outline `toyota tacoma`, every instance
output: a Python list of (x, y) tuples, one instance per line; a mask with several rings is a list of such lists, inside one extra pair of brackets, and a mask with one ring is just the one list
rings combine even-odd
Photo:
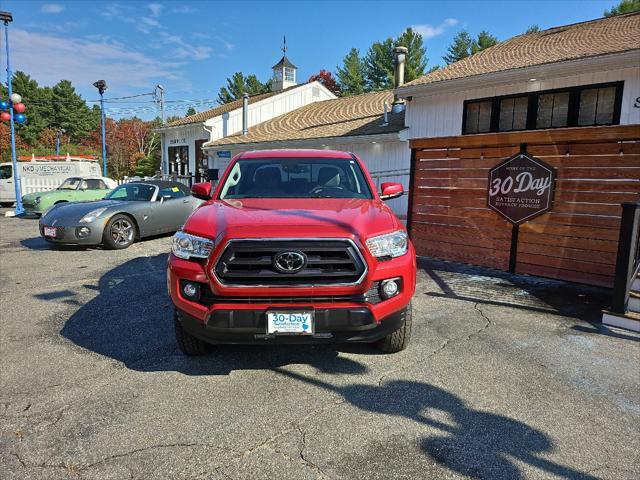
[(199, 183), (192, 186), (192, 195), (207, 201), (191, 214), (181, 230), (173, 237), (167, 275), (168, 290), (175, 308), (175, 332), (179, 347), (187, 355), (205, 354), (211, 344), (359, 342), (376, 343), (384, 353), (398, 352), (408, 346), (411, 330), (411, 299), (415, 291), (416, 271), (415, 252), (404, 227), (384, 201), (404, 194), (402, 185), (390, 182), (382, 183), (380, 194), (361, 160), (355, 154), (328, 150), (273, 150), (241, 153), (232, 160), (216, 187), (209, 183)]

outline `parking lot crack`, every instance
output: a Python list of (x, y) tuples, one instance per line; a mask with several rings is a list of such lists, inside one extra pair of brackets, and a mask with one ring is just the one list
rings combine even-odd
[(299, 456), (303, 463), (313, 470), (318, 474), (318, 478), (326, 479), (330, 478), (320, 467), (313, 462), (308, 459), (305, 455), (306, 443), (306, 433), (299, 424), (295, 424), (295, 426), (300, 435), (301, 442), (301, 446), (299, 452)]

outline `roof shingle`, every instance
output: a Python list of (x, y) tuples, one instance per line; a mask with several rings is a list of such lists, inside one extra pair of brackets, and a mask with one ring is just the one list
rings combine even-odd
[(528, 34), (519, 35), (405, 84), (403, 87), (435, 83), (460, 78), (558, 62), (640, 49), (640, 12), (622, 15), (553, 28)]
[(382, 91), (312, 103), (293, 111), (270, 120), (251, 127), (247, 135), (238, 134), (219, 139), (214, 142), (206, 144), (211, 146), (311, 139), (318, 138), (338, 137), (394, 133), (404, 129), (404, 112), (388, 115), (388, 125), (382, 126), (384, 102), (390, 105), (393, 100), (393, 93), (389, 91)]
[[(242, 107), (243, 98), (221, 105), (215, 108), (197, 113), (174, 121), (160, 128), (172, 127), (200, 123), (210, 119), (232, 111)], [(249, 96), (249, 104), (254, 103), (301, 86), (304, 84), (295, 85), (279, 91), (273, 91), (255, 95)]]

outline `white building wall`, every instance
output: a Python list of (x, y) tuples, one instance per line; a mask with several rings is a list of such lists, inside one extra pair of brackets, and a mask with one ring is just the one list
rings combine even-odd
[(640, 124), (640, 108), (634, 107), (636, 100), (640, 95), (640, 66), (589, 72), (566, 76), (553, 77), (534, 81), (522, 81), (505, 85), (491, 86), (491, 82), (487, 80), (487, 86), (452, 92), (436, 93), (432, 95), (416, 96), (407, 104), (405, 123), (409, 128), (409, 138), (423, 138), (462, 135), (463, 102), (466, 100), (576, 86), (620, 81), (624, 82), (620, 124)]
[[(174, 146), (189, 146), (189, 171), (195, 173), (195, 141), (200, 140), (213, 141), (227, 136), (239, 133), (242, 128), (242, 107), (232, 111), (206, 121), (205, 123), (191, 124), (164, 130), (164, 139), (162, 147), (164, 152), (164, 160), (168, 159), (168, 148)], [(318, 82), (312, 82), (254, 103), (249, 102), (248, 115), (248, 126), (250, 127), (294, 110), (313, 102), (337, 98), (333, 94)], [(215, 158), (209, 158), (209, 168), (221, 168)], [(163, 165), (163, 172), (166, 172), (167, 165)], [(204, 130), (205, 124), (210, 133)]]

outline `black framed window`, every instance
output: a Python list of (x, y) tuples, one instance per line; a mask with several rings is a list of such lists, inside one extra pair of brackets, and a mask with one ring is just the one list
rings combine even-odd
[(463, 134), (558, 128), (582, 126), (611, 125), (619, 124), (624, 81), (614, 83), (590, 85), (512, 95), (464, 101), (463, 118)]

